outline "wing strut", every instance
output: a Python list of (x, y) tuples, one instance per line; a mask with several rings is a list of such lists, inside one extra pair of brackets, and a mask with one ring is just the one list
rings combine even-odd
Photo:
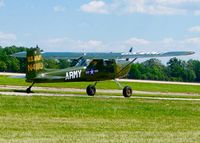
[(118, 75), (131, 64), (136, 60), (138, 59), (136, 58), (134, 59), (123, 68), (116, 74)]

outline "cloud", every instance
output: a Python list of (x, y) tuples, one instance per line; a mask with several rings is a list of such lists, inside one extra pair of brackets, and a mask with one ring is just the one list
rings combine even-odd
[(195, 10), (194, 13), (195, 16), (200, 16), (200, 10)]
[(64, 12), (65, 11), (65, 7), (60, 5), (57, 5), (53, 7), (53, 10), (56, 12)]
[(107, 8), (107, 4), (103, 1), (99, 1), (95, 0), (93, 1), (92, 1), (86, 4), (84, 4), (80, 7), (81, 11), (91, 13), (96, 13), (105, 14), (109, 13), (108, 9)]
[(4, 0), (0, 0), (0, 7), (3, 7), (4, 5)]
[(62, 37), (64, 38), (56, 38), (48, 40), (47, 43), (48, 43), (55, 46), (56, 45), (60, 45), (64, 43), (66, 43), (64, 42), (68, 40), (68, 38), (66, 37)]
[(109, 14), (113, 13), (122, 14), (130, 14), (139, 13), (153, 15), (182, 15), (188, 13), (193, 13), (196, 15), (200, 15), (198, 10), (196, 9), (198, 4), (200, 4), (200, 0), (112, 0), (111, 2), (107, 2), (102, 0), (93, 0), (95, 1), (91, 1), (88, 3), (84, 4), (80, 7), (81, 11), (91, 13)]
[(200, 2), (200, 0), (155, 0), (156, 3), (159, 3), (165, 5), (173, 5), (176, 4), (174, 5), (180, 4), (189, 3), (193, 3)]
[(135, 0), (137, 1), (129, 0), (125, 0), (125, 8), (124, 8), (127, 13), (140, 13), (154, 15), (177, 15), (186, 13), (186, 10), (184, 9), (179, 8), (170, 6), (166, 6), (166, 5), (161, 3), (157, 3), (156, 1), (149, 2), (146, 0)]
[(123, 42), (120, 43), (125, 47), (126, 47), (126, 50), (128, 50), (127, 48), (132, 47), (134, 47), (134, 49), (136, 52), (139, 51), (160, 51), (158, 52), (164, 51), (168, 51), (173, 49), (173, 51), (176, 44), (177, 46), (178, 41), (176, 41), (172, 38), (170, 37), (166, 38), (156, 41), (151, 40), (147, 39), (137, 38), (138, 37), (133, 37), (128, 39)]
[(136, 51), (156, 51), (160, 52), (167, 51), (186, 50), (193, 51), (198, 51), (200, 46), (200, 37), (192, 37), (184, 39), (181, 39), (177, 40), (170, 37), (169, 37), (158, 40), (154, 40), (156, 41), (146, 39), (134, 38), (128, 38), (130, 39), (123, 41), (125, 42), (121, 42), (121, 47), (126, 47), (126, 49), (127, 51), (129, 47), (135, 47)]
[(188, 44), (196, 45), (200, 46), (200, 37), (191, 37), (193, 38), (189, 38), (184, 41), (187, 45)]
[[(71, 52), (125, 52), (129, 50), (131, 46), (132, 47), (134, 52), (154, 52), (179, 51), (194, 51), (199, 54), (200, 41), (200, 37), (190, 37), (183, 39), (173, 39), (172, 37), (168, 37), (158, 40), (153, 40), (141, 38), (133, 37), (129, 38), (125, 40), (117, 41), (113, 41), (107, 42), (93, 39), (89, 40), (76, 40), (66, 37), (62, 37), (60, 38), (54, 38), (46, 40), (43, 41), (43, 43), (39, 42), (40, 47), (46, 51), (50, 51)], [(198, 58), (197, 55), (194, 55), (194, 58)]]
[(131, 45), (133, 46), (134, 44), (135, 46), (146, 45), (150, 44), (150, 41), (144, 39), (133, 37), (125, 41), (125, 44), (132, 46)]
[(161, 43), (166, 44), (170, 44), (174, 43), (174, 39), (172, 38), (164, 38), (161, 42)]
[(94, 40), (89, 40), (87, 41), (79, 41), (79, 45), (78, 46), (83, 48), (94, 49), (98, 48), (98, 49), (102, 47), (103, 46), (103, 42), (102, 41)]
[[(133, 41), (132, 45), (123, 45), (125, 46), (126, 46), (126, 50), (123, 51), (128, 51), (129, 47), (131, 46), (135, 47), (133, 49), (134, 52), (161, 52), (178, 51), (193, 51), (197, 54), (194, 55), (181, 57), (183, 59), (187, 60), (192, 58), (195, 59), (199, 59), (199, 57), (200, 37), (191, 37), (183, 39), (173, 39), (172, 37), (169, 37), (158, 40), (153, 40), (143, 39), (144, 41), (148, 41), (148, 44), (146, 45), (141, 45), (133, 46), (135, 45)], [(169, 58), (162, 58), (162, 61), (168, 61)], [(139, 61), (143, 61), (141, 58)], [(121, 43), (123, 44), (123, 42)]]
[(67, 37), (63, 37), (59, 38), (54, 38), (46, 40), (39, 44), (43, 47), (46, 47), (45, 51), (46, 50), (51, 51), (88, 51), (86, 52), (93, 51), (97, 52), (100, 51), (105, 51), (107, 50), (106, 46), (102, 41), (96, 40), (87, 40), (85, 41), (81, 40), (77, 40), (71, 39)]
[(8, 45), (14, 43), (17, 39), (16, 35), (11, 33), (6, 33), (0, 32), (0, 45)]
[(17, 42), (17, 36), (16, 35), (12, 33), (8, 33), (0, 32), (0, 46), (7, 46), (19, 44)]
[(188, 31), (193, 32), (200, 32), (200, 26), (196, 26), (189, 28)]

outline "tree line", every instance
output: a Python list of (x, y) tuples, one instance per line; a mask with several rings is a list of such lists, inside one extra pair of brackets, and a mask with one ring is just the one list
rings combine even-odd
[[(175, 81), (199, 82), (200, 82), (200, 61), (198, 60), (192, 60), (186, 61), (175, 58), (173, 58), (168, 61), (166, 65), (162, 64), (160, 60), (156, 59), (150, 59), (144, 62), (140, 63), (135, 63), (131, 65), (131, 68), (127, 78), (134, 79), (154, 80)], [(29, 48), (25, 47), (15, 47), (17, 46), (1, 47), (0, 45), (0, 71), (3, 72), (19, 72), (23, 73), (26, 72), (26, 59), (24, 58), (18, 58), (10, 56), (11, 55), (17, 52), (20, 52), (25, 51)], [(69, 61), (66, 59), (44, 59), (44, 64), (46, 68), (53, 69), (61, 69), (69, 67), (73, 65), (74, 65), (74, 63)]]
[(133, 79), (155, 80), (172, 81), (177, 81), (196, 82), (200, 82), (200, 61), (196, 60), (190, 60), (186, 62), (186, 61), (175, 58), (171, 58), (167, 63), (167, 65), (163, 65), (160, 60), (156, 59), (150, 59), (146, 61), (145, 62), (132, 64), (130, 71), (128, 75), (128, 78)]
[[(19, 58), (11, 56), (13, 54), (19, 52), (27, 51), (28, 48), (26, 47), (18, 47), (14, 46), (4, 47), (4, 48), (0, 46), (0, 72), (14, 72), (25, 73), (26, 71), (26, 59), (24, 58)], [(57, 60), (53, 59), (44, 59), (44, 62), (45, 68), (54, 69), (62, 69), (70, 66), (70, 62), (66, 59), (61, 59)]]

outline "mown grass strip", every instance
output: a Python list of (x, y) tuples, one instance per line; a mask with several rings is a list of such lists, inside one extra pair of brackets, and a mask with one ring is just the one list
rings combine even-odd
[[(188, 99), (186, 98), (195, 99), (200, 99), (200, 95), (176, 95), (172, 93), (173, 94), (167, 94), (169, 93), (163, 94), (154, 94), (134, 93), (134, 90), (133, 93), (132, 97), (153, 97), (160, 98), (158, 97), (165, 98), (183, 98)], [(59, 96), (59, 94), (63, 96), (65, 93), (66, 95), (66, 96), (70, 94), (71, 96), (71, 94), (76, 95), (85, 95), (87, 96), (86, 92), (74, 91), (62, 91), (56, 90), (58, 91), (48, 90), (50, 91), (42, 90), (35, 90), (34, 93), (38, 95), (39, 94), (41, 94), (42, 97), (42, 94), (51, 94), (51, 96)], [(122, 93), (113, 93), (97, 92), (95, 96), (99, 97), (104, 96), (119, 96), (123, 97)], [(12, 89), (0, 89), (0, 91), (5, 92), (20, 92), (25, 93), (25, 89), (24, 91), (22, 90), (17, 91)], [(33, 95), (34, 97), (34, 94)], [(53, 95), (54, 94), (56, 95)]]
[(166, 101), (131, 99), (111, 99), (71, 97), (38, 97), (0, 96), (0, 141), (5, 142), (81, 142), (112, 142), (110, 143), (119, 142), (139, 142), (143, 143), (148, 142), (174, 142), (178, 143), (187, 142), (197, 143), (200, 139), (200, 102), (178, 101)]
[[(177, 85), (165, 84), (147, 83), (139, 83), (121, 82), (121, 83), (123, 86), (128, 85), (132, 87), (134, 89), (132, 90), (145, 91), (166, 92), (170, 92), (187, 93), (200, 93), (200, 86), (194, 85)], [(80, 88), (85, 89), (89, 84), (93, 84), (93, 82), (81, 82), (81, 84), (78, 82), (66, 82), (64, 83), (49, 83), (35, 84), (35, 86), (44, 87), (48, 87), (67, 88)], [(0, 85), (15, 85), (28, 86), (31, 84), (25, 82), (25, 79), (13, 78), (5, 76), (0, 76)], [(112, 81), (102, 81), (97, 84), (97, 89), (120, 89), (116, 83)]]

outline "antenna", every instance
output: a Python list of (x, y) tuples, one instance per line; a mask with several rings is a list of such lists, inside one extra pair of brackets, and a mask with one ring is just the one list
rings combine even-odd
[(129, 51), (129, 53), (131, 53), (133, 49), (133, 47), (131, 47)]
[[(129, 51), (129, 53), (132, 53), (133, 47), (131, 47)], [(126, 61), (129, 61), (129, 58), (126, 58)]]

